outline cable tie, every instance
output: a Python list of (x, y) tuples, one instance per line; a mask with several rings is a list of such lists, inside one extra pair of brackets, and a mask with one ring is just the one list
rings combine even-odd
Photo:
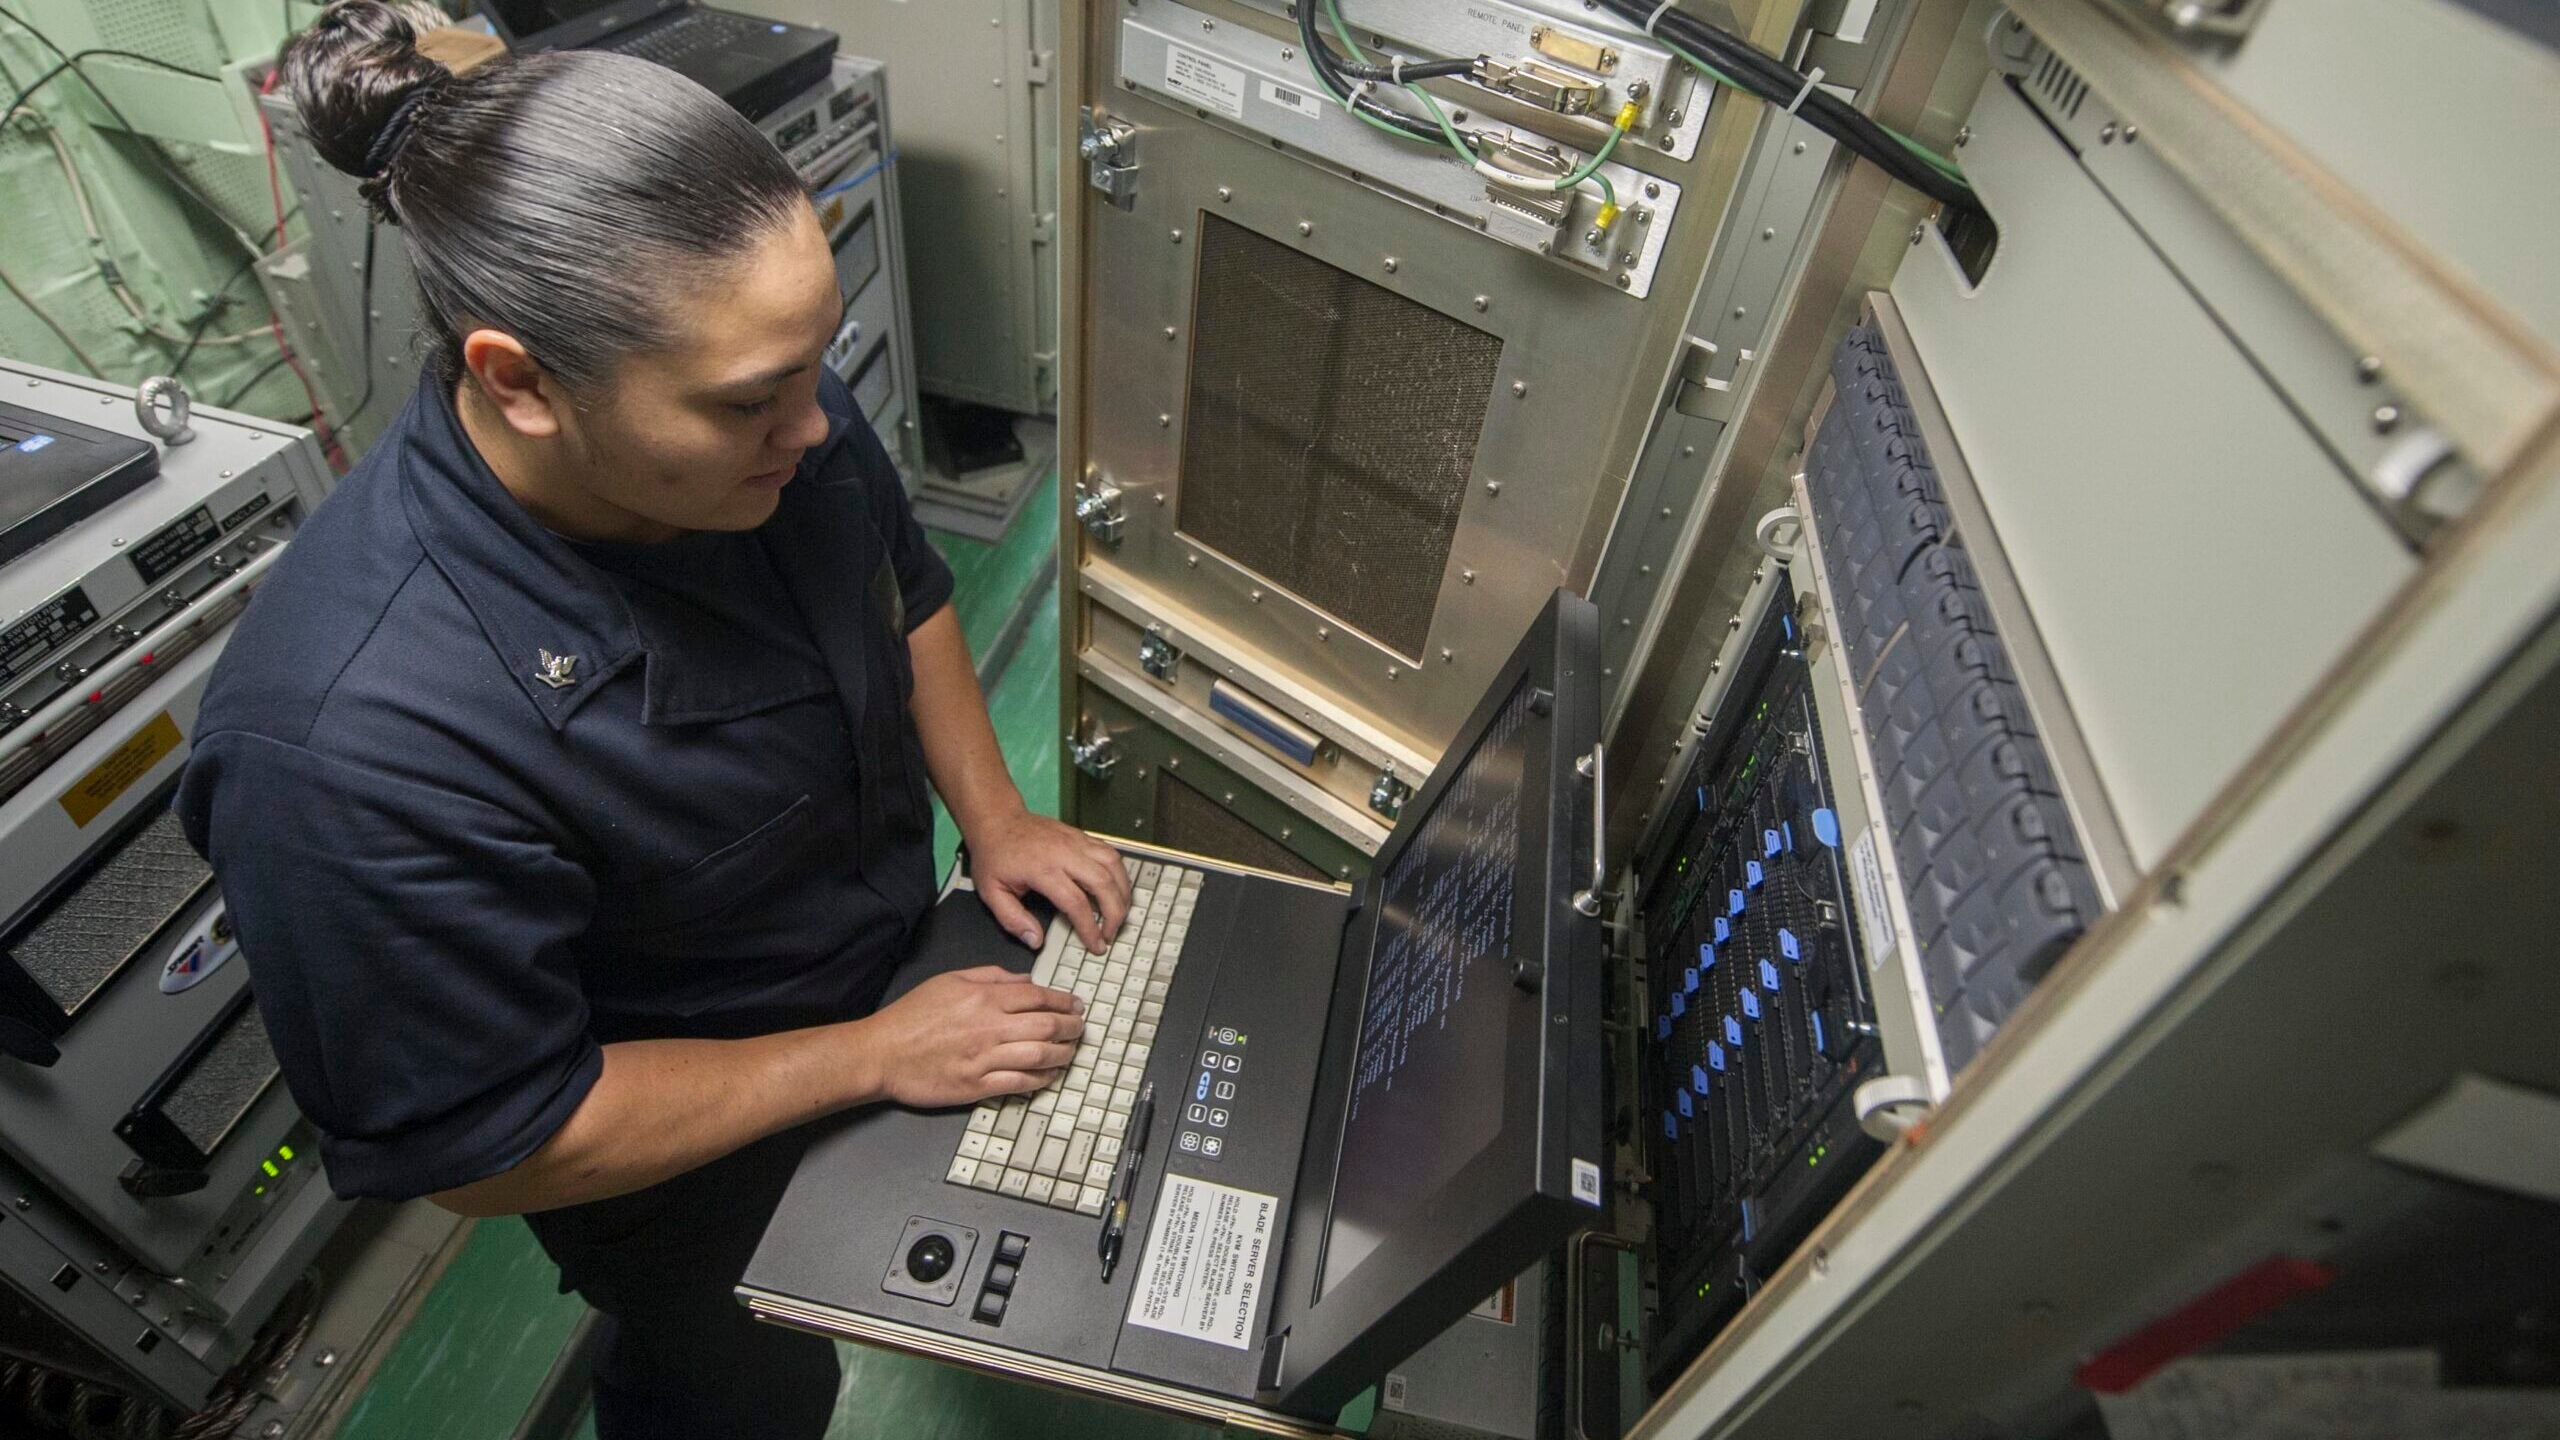
[(1825, 73), (1823, 68), (1817, 65), (1805, 78), (1805, 83), (1793, 99), (1785, 108), (1784, 113), (1791, 117), (1795, 116), (1804, 100), (1810, 95)]
[(1642, 27), (1643, 32), (1650, 37), (1655, 36), (1655, 27), (1662, 15), (1671, 9), (1676, 0), (1662, 0), (1648, 16)]
[(1403, 57), (1395, 54), (1391, 59), (1391, 82), (1401, 87), (1405, 83), (1402, 74)]

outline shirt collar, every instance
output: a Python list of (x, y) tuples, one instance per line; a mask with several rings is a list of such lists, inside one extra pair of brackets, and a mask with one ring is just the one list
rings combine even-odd
[[(462, 426), (449, 389), (430, 376), (419, 386), (392, 432), (399, 437), (403, 503), (431, 559), (462, 596), (518, 687), (555, 730), (563, 729), (582, 703), (637, 657), (646, 657), (643, 723), (675, 723), (730, 716), (813, 693), (811, 673), (797, 665), (777, 668), (753, 696), (713, 677), (701, 657), (657, 652), (613, 580), (536, 520), (491, 472)], [(800, 482), (850, 425), (849, 417), (829, 407), (829, 438), (802, 459)]]

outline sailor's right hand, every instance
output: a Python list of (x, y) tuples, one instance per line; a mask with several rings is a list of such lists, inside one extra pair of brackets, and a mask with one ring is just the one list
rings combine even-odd
[(1028, 978), (994, 965), (937, 975), (858, 1024), (883, 1098), (922, 1109), (973, 1103), (989, 1096), (1026, 1093), (1047, 1084), (1070, 1064), (1084, 1025), (1082, 1002), (1070, 993), (1034, 984)]

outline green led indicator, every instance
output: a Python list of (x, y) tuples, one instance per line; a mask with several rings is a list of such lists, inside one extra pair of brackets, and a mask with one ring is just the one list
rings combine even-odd
[(293, 1149), (288, 1145), (279, 1146), (278, 1154), (281, 1159), (289, 1162), (295, 1158)]
[(271, 1178), (276, 1177), (280, 1174), (279, 1168), (273, 1160), (262, 1161), (261, 1167), (264, 1173)]
[(265, 1195), (267, 1187), (263, 1185), (259, 1185), (253, 1188), (253, 1195), (258, 1196)]

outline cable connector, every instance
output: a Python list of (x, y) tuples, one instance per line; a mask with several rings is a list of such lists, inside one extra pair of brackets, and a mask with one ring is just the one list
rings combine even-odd
[(1622, 135), (1632, 129), (1638, 117), (1639, 109), (1636, 103), (1630, 101), (1623, 104), (1617, 113), (1613, 122), (1613, 128)]
[(1622, 212), (1618, 204), (1612, 199), (1602, 204), (1595, 218), (1595, 225), (1602, 232), (1608, 231)]

